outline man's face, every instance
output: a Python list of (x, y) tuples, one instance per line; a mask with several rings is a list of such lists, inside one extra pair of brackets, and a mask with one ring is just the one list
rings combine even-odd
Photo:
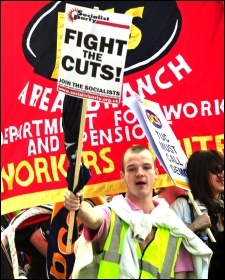
[(145, 150), (139, 153), (133, 153), (129, 152), (125, 155), (124, 160), (124, 174), (121, 170), (121, 179), (125, 182), (127, 189), (127, 194), (131, 194), (140, 198), (146, 197), (152, 194), (152, 189), (154, 182), (158, 175), (154, 165), (154, 161), (151, 152), (147, 150)]

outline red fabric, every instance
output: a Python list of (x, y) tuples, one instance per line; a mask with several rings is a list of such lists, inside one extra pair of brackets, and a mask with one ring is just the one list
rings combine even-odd
[[(86, 165), (90, 167), (92, 172), (92, 178), (84, 189), (86, 197), (90, 197), (117, 193), (125, 191), (125, 187), (120, 180), (121, 155), (131, 144), (141, 144), (148, 146), (145, 136), (141, 137), (142, 131), (134, 117), (123, 104), (126, 97), (135, 92), (159, 103), (168, 120), (172, 122), (171, 126), (187, 156), (197, 149), (216, 149), (224, 152), (224, 114), (223, 110), (224, 92), (224, 10), (223, 1), (177, 1), (177, 5), (182, 18), (182, 23), (180, 32), (176, 42), (169, 51), (147, 68), (125, 76), (123, 83), (123, 94), (121, 102), (117, 107), (103, 103), (99, 104), (94, 102), (88, 107), (82, 154), (82, 159)], [(2, 1), (2, 103), (1, 142), (2, 148), (1, 173), (2, 181), (1, 188), (2, 214), (46, 203), (52, 203), (62, 201), (67, 184), (65, 179), (67, 167), (67, 161), (65, 153), (61, 125), (62, 105), (60, 101), (56, 101), (56, 81), (44, 77), (33, 72), (33, 67), (25, 58), (22, 45), (22, 37), (28, 24), (41, 8), (53, 1)], [(180, 57), (192, 71), (179, 70), (180, 75), (179, 79), (170, 68), (177, 65)], [(159, 166), (159, 179), (156, 187), (172, 185), (161, 166)], [(162, 73), (159, 80), (164, 84), (170, 82), (172, 87), (162, 89), (157, 81), (157, 74)], [(34, 93), (40, 94), (40, 98), (34, 101)], [(111, 4), (116, 9), (116, 1)], [(139, 84), (143, 85), (142, 91)], [(46, 59), (50, 54), (46, 53)], [(134, 4), (139, 6), (138, 1)]]

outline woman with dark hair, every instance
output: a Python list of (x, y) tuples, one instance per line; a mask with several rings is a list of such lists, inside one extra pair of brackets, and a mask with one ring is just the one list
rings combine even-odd
[(224, 266), (224, 219), (224, 154), (215, 150), (203, 150), (194, 152), (190, 157), (187, 163), (187, 176), (188, 174), (190, 188), (194, 198), (203, 214), (199, 216), (197, 214), (188, 198), (182, 197), (178, 197), (171, 207), (184, 222), (186, 225), (203, 239), (203, 235), (205, 239), (206, 234), (205, 229), (209, 227), (216, 241), (215, 243), (208, 239), (207, 244), (213, 250), (213, 255), (210, 263), (209, 274), (209, 279), (219, 278), (225, 275)]

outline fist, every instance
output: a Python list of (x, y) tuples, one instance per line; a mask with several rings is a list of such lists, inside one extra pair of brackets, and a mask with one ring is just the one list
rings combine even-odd
[(75, 211), (79, 210), (80, 207), (83, 200), (83, 194), (80, 190), (78, 193), (74, 194), (71, 191), (67, 190), (67, 191), (64, 197), (65, 197), (64, 204), (65, 208), (66, 208), (71, 211)]

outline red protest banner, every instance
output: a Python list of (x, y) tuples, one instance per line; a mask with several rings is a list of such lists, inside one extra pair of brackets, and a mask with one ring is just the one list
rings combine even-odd
[[(90, 197), (121, 192), (125, 189), (119, 178), (121, 155), (130, 145), (140, 143), (148, 146), (147, 140), (135, 117), (123, 102), (127, 97), (135, 93), (146, 99), (158, 102), (187, 156), (197, 149), (215, 149), (224, 151), (224, 42), (224, 12), (223, 1), (207, 1), (187, 2), (183, 1), (155, 2), (147, 1), (140, 6), (139, 2), (101, 2), (100, 10), (109, 10), (113, 12), (132, 14), (133, 18), (124, 75), (122, 97), (119, 105), (89, 101), (88, 106), (82, 152), (82, 161), (92, 169), (92, 178), (84, 188), (85, 196)], [(66, 178), (67, 162), (64, 147), (63, 132), (61, 124), (63, 94), (58, 93), (56, 89), (59, 58), (59, 48), (61, 24), (65, 14), (65, 2), (56, 1), (12, 2), (2, 1), (2, 101), (1, 148), (2, 155), (1, 166), (1, 192), (2, 214), (36, 205), (62, 201), (67, 185)], [(160, 175), (156, 187), (170, 186), (172, 183), (161, 166), (159, 166)], [(82, 6), (85, 2), (75, 1), (72, 3)], [(92, 9), (95, 5), (95, 1), (91, 1)]]

